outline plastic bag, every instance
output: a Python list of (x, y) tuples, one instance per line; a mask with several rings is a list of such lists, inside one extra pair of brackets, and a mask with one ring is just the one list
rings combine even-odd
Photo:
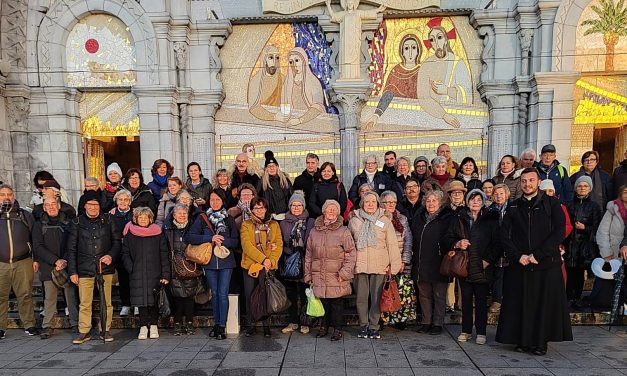
[(171, 312), (169, 299), (167, 294), (167, 290), (165, 285), (161, 285), (153, 290), (155, 295), (155, 299), (159, 311), (159, 315), (162, 319), (170, 316)]
[(275, 277), (273, 273), (268, 273), (265, 280), (266, 288), (266, 306), (268, 314), (275, 314), (280, 313), (284, 311), (290, 307), (291, 303), (287, 296), (286, 290), (283, 284)]
[(315, 317), (324, 317), (325, 313), (324, 307), (320, 299), (314, 295), (313, 288), (308, 288), (304, 291), (307, 297), (307, 310), (306, 312), (308, 316)]

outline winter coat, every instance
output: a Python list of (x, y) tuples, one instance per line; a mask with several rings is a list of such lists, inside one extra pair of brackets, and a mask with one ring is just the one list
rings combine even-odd
[(423, 174), (419, 174), (414, 171), (411, 172), (411, 177), (417, 180), (419, 185), (423, 185), (421, 184), (427, 179), (429, 174), (427, 173)]
[[(466, 250), (468, 253), (468, 274), (467, 281), (473, 283), (487, 283), (491, 281), (493, 277), (493, 269), (500, 256), (499, 227), (499, 214), (486, 208), (482, 208), (476, 220), (471, 224), (472, 219), (469, 208), (462, 208), (451, 218), (449, 228), (445, 234), (443, 243), (447, 250), (453, 250), (456, 243), (461, 239), (465, 239), (469, 240), (470, 244)], [(489, 263), (488, 267), (483, 268), (483, 260)]]
[(396, 239), (397, 239), (398, 247), (401, 253), (401, 261), (405, 266), (405, 270), (408, 274), (411, 270), (412, 253), (413, 239), (411, 231), (407, 217), (397, 212), (399, 216), (399, 220), (404, 229), (402, 234), (395, 229)]
[(109, 214), (101, 214), (93, 219), (83, 215), (77, 217), (71, 221), (67, 244), (68, 244), (68, 273), (72, 275), (76, 274), (80, 277), (95, 277), (99, 270), (98, 265), (100, 258), (106, 255), (110, 255), (113, 261), (110, 265), (102, 265), (102, 274), (114, 274), (115, 270), (114, 266), (116, 259), (119, 255), (121, 247), (121, 234), (117, 229), (114, 221)]
[[(602, 170), (597, 166), (590, 174), (586, 173), (582, 166), (578, 172), (577, 172), (570, 177), (570, 181), (574, 190), (575, 186), (575, 183), (578, 178), (585, 175), (591, 178), (594, 186), (590, 195), (591, 199), (600, 207), (603, 212), (606, 207), (608, 202), (609, 201), (615, 198), (614, 191), (610, 175), (606, 172)], [(600, 180), (600, 187), (597, 187), (595, 180), (595, 173), (598, 172), (598, 180)], [(600, 198), (593, 193), (599, 189), (600, 189)]]
[(33, 259), (39, 263), (39, 279), (42, 281), (51, 281), (51, 273), (54, 268), (57, 260), (66, 258), (67, 240), (70, 221), (61, 211), (57, 216), (53, 218), (49, 217), (45, 212), (39, 221), (35, 223), (32, 231), (33, 249)]
[[(389, 217), (385, 214), (383, 210), (379, 208), (377, 222), (383, 226), (381, 227), (376, 224), (372, 227), (374, 227), (377, 243), (375, 246), (370, 246), (363, 249), (357, 249), (356, 259), (355, 274), (361, 273), (370, 274), (386, 274), (385, 270), (389, 265), (391, 274), (395, 274), (399, 271), (401, 264), (401, 252), (398, 245), (396, 233)], [(355, 210), (351, 216), (348, 226), (352, 234), (356, 245), (361, 228), (365, 221), (361, 216), (361, 210)]]
[(412, 224), (414, 217), (419, 211), (422, 206), (420, 198), (413, 204), (406, 198), (408, 197), (404, 197), (398, 201), (397, 210), (406, 217), (410, 226)]
[[(211, 258), (209, 263), (203, 267), (211, 270), (228, 269), (236, 268), (236, 264), (233, 251), (240, 248), (240, 234), (233, 218), (228, 214), (225, 219), (226, 233), (220, 233), (224, 238), (222, 245), (230, 251), (228, 257), (221, 259), (214, 254)], [(207, 214), (203, 213), (197, 216), (185, 237), (185, 243), (197, 245), (201, 244), (211, 242), (215, 233), (215, 226), (209, 221), (212, 227), (208, 227), (203, 217), (209, 220)]]
[[(287, 187), (281, 187), (279, 174), (273, 176), (269, 176), (269, 186), (265, 191), (263, 188), (263, 179), (260, 180), (257, 186), (257, 190), (258, 196), (266, 199), (269, 203), (268, 211), (272, 214), (281, 214), (289, 211), (288, 203), (292, 193), (292, 185), (288, 177), (287, 180)], [(284, 174), (282, 171), (278, 173)]]
[(9, 212), (0, 213), (0, 263), (10, 263), (23, 260), (32, 256), (32, 246), (31, 234), (35, 221), (30, 212), (20, 208), (19, 203), (15, 200)]
[(480, 179), (479, 174), (475, 172), (471, 173), (470, 177), (469, 178), (460, 171), (456, 174), (454, 179), (463, 182), (468, 191), (472, 190), (473, 189), (481, 189), (482, 187), (482, 182)]
[[(602, 218), (602, 213), (600, 208), (596, 203), (592, 201), (590, 195), (583, 198), (575, 198), (574, 201), (567, 205), (569, 216), (573, 227), (573, 231), (565, 242), (567, 252), (564, 256), (564, 260), (567, 266), (573, 267), (591, 263), (593, 259), (597, 257), (597, 247), (595, 237), (598, 226)], [(576, 229), (576, 222), (582, 222), (586, 227), (582, 230)]]
[[(383, 172), (376, 171), (373, 178), (373, 184), (372, 182), (373, 189), (377, 194), (381, 195), (381, 193), (387, 190), (393, 190), (397, 195), (397, 197), (402, 197), (403, 193), (398, 191), (397, 185), (391, 180), (389, 175)], [(359, 207), (360, 198), (359, 197), (359, 187), (364, 184), (368, 183), (368, 178), (366, 172), (364, 170), (354, 178), (347, 197), (352, 201), (355, 208)]]
[(146, 229), (130, 223), (125, 227), (123, 234), (121, 259), (125, 268), (129, 274), (131, 305), (139, 307), (154, 306), (155, 302), (153, 290), (160, 285), (160, 279), (170, 280), (170, 266), (167, 241), (159, 226), (154, 223)]
[(620, 193), (619, 191), (621, 186), (627, 185), (627, 158), (620, 163), (620, 164), (614, 171), (612, 175), (612, 180), (613, 192), (609, 199), (617, 198)]
[(511, 203), (503, 219), (501, 230), (501, 242), (507, 259), (510, 265), (519, 265), (521, 255), (533, 255), (539, 264), (530, 264), (524, 267), (527, 271), (542, 270), (553, 268), (560, 268), (562, 263), (559, 247), (564, 238), (565, 228), (565, 218), (559, 200), (554, 197), (550, 197), (539, 191), (536, 195), (529, 200), (523, 196)]
[[(77, 215), (76, 211), (73, 206), (65, 202), (61, 201), (61, 206), (60, 211), (64, 213), (69, 220), (74, 219)], [(33, 216), (36, 221), (41, 219), (42, 216), (45, 212), (43, 208), (43, 203), (35, 206), (32, 213)]]
[(559, 161), (555, 160), (550, 167), (544, 166), (541, 162), (537, 164), (537, 169), (539, 172), (541, 180), (550, 179), (553, 181), (556, 195), (562, 203), (567, 204), (573, 201), (573, 188), (566, 169), (565, 167), (560, 165)]
[(436, 216), (429, 220), (425, 209), (421, 208), (417, 213), (411, 225), (412, 236), (413, 240), (412, 271), (412, 275), (413, 279), (419, 282), (448, 282), (449, 278), (440, 274), (439, 271), (443, 256), (449, 251), (443, 244), (445, 234), (449, 227), (453, 213), (447, 206), (440, 209)]
[(444, 200), (447, 201), (448, 199), (448, 195), (447, 190), (450, 183), (453, 179), (449, 176), (448, 180), (442, 185), (440, 184), (438, 180), (433, 177), (433, 174), (423, 182), (421, 186), (421, 193), (423, 194), (429, 191), (434, 190), (441, 190), (444, 194)]
[[(84, 206), (86, 202), (85, 200), (85, 196), (84, 196), (88, 191), (89, 190), (84, 190), (82, 195), (80, 196), (78, 205), (76, 209), (77, 213), (75, 216), (78, 215), (85, 214), (85, 211)], [(103, 202), (104, 202), (103, 197), (103, 193), (102, 189), (98, 188), (96, 191), (101, 198), (100, 200), (101, 210), (101, 211), (105, 212), (106, 210), (104, 209)]]
[(147, 188), (150, 189), (153, 196), (154, 202), (159, 202), (165, 192), (167, 192), (167, 182), (171, 175), (167, 174), (164, 178), (164, 183), (162, 184), (157, 181), (155, 174), (152, 174), (153, 180), (147, 184)]
[[(200, 209), (204, 210), (208, 208), (209, 198), (210, 193), (213, 189), (213, 188), (209, 180), (205, 178), (201, 175), (200, 178), (200, 183), (195, 187), (192, 186), (192, 182), (190, 178), (188, 178), (185, 185), (187, 190), (190, 194), (194, 200), (199, 199), (203, 199), (207, 203)], [(228, 198), (231, 196), (229, 191), (226, 197)]]
[(131, 189), (129, 185), (124, 185), (124, 188), (130, 191), (132, 195), (131, 204), (131, 209), (139, 207), (146, 207), (150, 208), (154, 215), (157, 216), (157, 207), (156, 203), (159, 201), (154, 199), (152, 191), (146, 185), (142, 184), (136, 189)]
[(293, 186), (293, 191), (300, 190), (304, 192), (308, 212), (311, 213), (310, 200), (312, 192), (314, 185), (320, 178), (320, 168), (312, 175), (305, 169), (301, 174), (295, 178)]
[(116, 228), (119, 233), (122, 233), (127, 223), (131, 221), (133, 216), (132, 209), (130, 209), (126, 212), (122, 212), (116, 207), (117, 208), (113, 209), (113, 213), (110, 213), (115, 224)]
[(155, 222), (157, 225), (162, 226), (166, 218), (170, 213), (176, 204), (176, 196), (173, 196), (170, 192), (166, 192), (158, 203), (158, 207)]
[(607, 209), (598, 227), (596, 234), (596, 241), (598, 245), (601, 257), (613, 256), (614, 258), (618, 258), (619, 252), (625, 233), (625, 224), (621, 215), (620, 214), (618, 206), (613, 200), (607, 203)]
[(405, 186), (407, 182), (411, 177), (411, 174), (407, 175), (408, 176), (399, 175), (396, 171), (392, 177), (391, 175), (391, 179), (395, 185), (395, 189), (394, 190), (397, 194), (398, 196), (398, 192), (401, 192), (401, 195), (397, 197), (400, 200), (403, 196), (404, 198), (405, 190)]
[(505, 184), (509, 188), (510, 192), (510, 200), (518, 199), (523, 193), (521, 187), (521, 181), (520, 179), (523, 169), (516, 169), (512, 171), (506, 176), (502, 174), (500, 168), (496, 175), (492, 178), (496, 184)]
[[(256, 228), (264, 223), (253, 215), (251, 218), (243, 222), (240, 232), (241, 245), (243, 253), (241, 265), (243, 269), (247, 270), (255, 263), (261, 264), (266, 258), (270, 260), (272, 264), (271, 269), (275, 270), (278, 266), (278, 262), (283, 250), (283, 242), (280, 228), (278, 222), (271, 220), (265, 222), (268, 226), (268, 231), (259, 231), (259, 239), (261, 250), (257, 248), (257, 242), (255, 234)], [(275, 245), (274, 249), (270, 246)]]
[(256, 174), (252, 173), (247, 173), (242, 176), (241, 177), (238, 173), (236, 169), (231, 176), (231, 188), (236, 190), (244, 183), (250, 183), (253, 187), (257, 187), (260, 180), (260, 177)]
[(102, 192), (101, 211), (108, 212), (112, 209), (116, 207), (116, 204), (113, 199), (116, 193), (121, 189), (125, 189), (121, 183), (117, 184), (116, 186), (112, 186), (108, 181), (107, 184)]
[[(342, 219), (338, 216), (337, 220), (327, 226), (324, 222), (324, 217), (320, 216), (315, 221), (315, 227), (311, 232), (307, 241), (304, 268), (304, 283), (312, 283), (315, 296), (321, 298), (338, 298), (352, 294), (350, 281), (353, 279), (356, 259), (356, 248), (351, 234), (347, 227), (342, 225)], [(337, 277), (341, 278), (340, 282)]]
[(312, 218), (316, 218), (322, 214), (322, 207), (327, 200), (336, 200), (340, 205), (340, 216), (345, 212), (347, 205), (347, 194), (344, 185), (335, 177), (327, 181), (322, 179), (317, 181), (313, 187), (311, 195), (309, 198), (308, 209), (309, 213)]
[[(314, 226), (314, 219), (309, 217), (309, 213), (305, 210), (303, 214), (298, 217), (294, 216), (291, 212), (287, 212), (284, 220), (280, 221), (279, 225), (282, 234), (283, 244), (283, 252), (281, 257), (284, 257), (286, 255), (292, 255), (294, 251), (301, 252), (301, 256), (304, 257), (305, 253), (305, 246), (310, 232)], [(292, 231), (296, 223), (300, 219), (305, 219), (304, 232), (302, 235), (303, 245), (303, 249), (297, 250), (290, 248), (290, 239)]]

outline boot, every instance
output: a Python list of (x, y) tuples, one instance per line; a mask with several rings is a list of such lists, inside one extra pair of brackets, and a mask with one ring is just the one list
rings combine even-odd
[(209, 333), (209, 337), (216, 337), (218, 333), (218, 326), (216, 323), (212, 328)]
[(195, 335), (196, 333), (195, 329), (193, 325), (193, 322), (188, 322), (186, 328), (186, 334), (189, 335)]
[(180, 323), (174, 323), (174, 330), (173, 335), (175, 336), (179, 336), (184, 333), (183, 332), (183, 331)]
[(219, 326), (218, 327), (218, 331), (216, 337), (217, 340), (221, 340), (226, 339), (225, 327)]

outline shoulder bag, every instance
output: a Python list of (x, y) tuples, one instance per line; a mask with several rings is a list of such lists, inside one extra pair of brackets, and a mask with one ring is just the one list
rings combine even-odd
[(391, 313), (399, 311), (402, 307), (401, 302), (398, 286), (396, 280), (392, 277), (389, 271), (386, 275), (385, 280), (382, 291), (382, 295), (380, 301), (380, 310), (383, 314), (384, 312)]
[[(439, 271), (442, 275), (450, 277), (459, 278), (466, 278), (468, 275), (468, 260), (469, 258), (467, 250), (453, 249), (454, 253), (453, 257), (448, 255), (450, 254), (445, 254), (442, 260)], [(461, 219), (459, 219), (460, 226), (462, 234), (462, 239), (467, 239), (465, 232), (464, 225)]]
[[(200, 265), (207, 265), (210, 261), (213, 251), (213, 245), (211, 242), (207, 242), (197, 245), (189, 244), (185, 251), (185, 258), (190, 261)], [(203, 213), (200, 215), (207, 225), (207, 227), (215, 233), (205, 213)]]

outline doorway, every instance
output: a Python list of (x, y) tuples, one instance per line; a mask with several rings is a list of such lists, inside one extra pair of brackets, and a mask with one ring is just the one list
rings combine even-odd
[(124, 175), (128, 169), (133, 168), (141, 169), (141, 161), (139, 137), (111, 137), (110, 141), (103, 144), (105, 166), (108, 166), (110, 163), (117, 162), (122, 170)]
[(625, 143), (624, 138), (627, 134), (625, 131), (626, 125), (610, 127), (598, 126), (595, 126), (593, 142), (593, 150), (596, 150), (600, 156), (600, 167), (605, 171), (611, 173), (618, 165), (621, 162), (625, 148)]

